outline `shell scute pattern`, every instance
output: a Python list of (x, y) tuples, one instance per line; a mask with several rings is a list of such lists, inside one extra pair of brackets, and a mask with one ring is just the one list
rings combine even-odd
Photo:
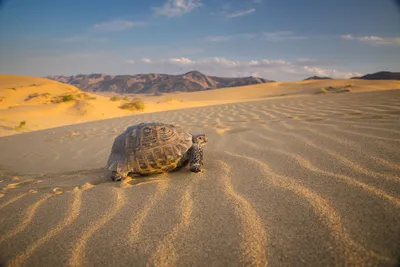
[(179, 161), (192, 145), (192, 136), (188, 133), (181, 131), (173, 125), (158, 123), (143, 123), (133, 127), (128, 127), (125, 138), (125, 149), (129, 156), (130, 165), (139, 172), (143, 174), (150, 174), (163, 172), (172, 170), (177, 167)]

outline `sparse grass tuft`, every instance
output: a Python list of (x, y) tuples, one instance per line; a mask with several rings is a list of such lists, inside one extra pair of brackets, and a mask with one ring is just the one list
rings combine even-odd
[(351, 90), (347, 88), (339, 88), (334, 92), (337, 93), (342, 93), (351, 92)]
[(61, 101), (62, 102), (67, 102), (76, 100), (75, 96), (71, 94), (66, 95), (62, 96)]
[(322, 88), (313, 93), (316, 94), (324, 94), (328, 93), (328, 90), (324, 88)]
[(40, 94), (38, 93), (34, 93), (29, 95), (28, 96), (24, 101), (28, 101), (34, 98), (39, 97), (48, 97), (52, 94), (48, 93), (44, 93)]
[(26, 121), (24, 120), (25, 121), (21, 121), (15, 128), (15, 130), (19, 131), (24, 129), (26, 125)]
[(114, 96), (110, 98), (110, 101), (119, 101), (122, 99), (118, 96)]
[(139, 98), (133, 98), (131, 102), (127, 103), (124, 104), (120, 106), (121, 109), (125, 109), (133, 111), (141, 111), (145, 109), (145, 105), (143, 100)]
[(121, 99), (125, 101), (129, 101), (129, 97), (127, 96), (125, 96)]
[(52, 103), (60, 103), (73, 101), (77, 100), (75, 95), (71, 94), (66, 94), (68, 95), (64, 95), (53, 97), (51, 100)]
[(80, 98), (83, 97), (83, 99), (88, 100), (93, 100), (98, 99), (94, 96), (90, 96), (90, 95), (86, 93), (82, 93), (78, 95)]

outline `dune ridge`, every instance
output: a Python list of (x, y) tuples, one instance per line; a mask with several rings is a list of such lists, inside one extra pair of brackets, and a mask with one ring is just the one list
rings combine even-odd
[[(117, 95), (113, 93), (98, 93), (85, 92), (73, 86), (48, 79), (36, 77), (0, 74), (0, 136), (6, 136), (15, 134), (68, 125), (144, 113), (160, 112), (164, 111), (247, 101), (258, 101), (262, 99), (285, 98), (294, 98), (313, 95), (322, 88), (349, 88), (351, 94), (371, 91), (400, 89), (400, 81), (381, 81), (341, 79), (267, 83), (187, 93), (188, 92), (173, 93), (160, 96), (152, 96), (144, 94), (131, 94)], [(134, 111), (121, 109), (120, 106), (137, 97), (144, 101), (145, 109)], [(117, 97), (114, 101), (110, 101), (112, 97)]]
[[(147, 113), (32, 132), (0, 138), (0, 146), (5, 153), (0, 153), (0, 187), (4, 195), (0, 200), (0, 227), (2, 231), (0, 246), (0, 264), (7, 266), (109, 266), (114, 265), (157, 266), (202, 266), (207, 265), (248, 266), (396, 266), (400, 249), (400, 157), (399, 126), (400, 90), (386, 90), (343, 94), (309, 95), (298, 97), (286, 97), (165, 111), (161, 113)], [(198, 174), (190, 173), (187, 169), (152, 177), (132, 178), (120, 183), (112, 182), (104, 167), (114, 138), (128, 126), (139, 122), (153, 120), (177, 124), (194, 133), (205, 132), (210, 140), (204, 150), (204, 171)]]

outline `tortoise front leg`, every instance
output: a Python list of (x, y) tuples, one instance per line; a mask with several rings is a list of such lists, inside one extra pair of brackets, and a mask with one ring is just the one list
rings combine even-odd
[(201, 171), (202, 162), (203, 156), (203, 150), (199, 144), (195, 143), (194, 143), (191, 148), (190, 155), (190, 171), (192, 172), (196, 172), (196, 173)]

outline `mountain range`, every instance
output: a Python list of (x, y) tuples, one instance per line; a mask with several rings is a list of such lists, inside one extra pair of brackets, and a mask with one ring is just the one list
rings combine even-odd
[(360, 77), (354, 77), (351, 79), (357, 79), (374, 80), (400, 80), (400, 72), (393, 72), (385, 71), (381, 71), (372, 74), (368, 74)]
[(153, 94), (168, 93), (178, 91), (189, 92), (207, 90), (219, 88), (242, 86), (246, 85), (266, 83), (275, 81), (254, 77), (245, 77), (233, 78), (209, 76), (197, 71), (192, 71), (187, 73), (179, 75), (159, 74), (152, 73), (148, 74), (123, 75), (90, 74), (88, 75), (82, 74), (71, 76), (47, 76), (46, 78), (69, 84), (79, 88), (82, 90), (92, 92), (111, 92), (120, 93)]
[(304, 81), (311, 80), (320, 80), (329, 79), (333, 79), (330, 77), (325, 77), (317, 76), (314, 76), (304, 79)]

